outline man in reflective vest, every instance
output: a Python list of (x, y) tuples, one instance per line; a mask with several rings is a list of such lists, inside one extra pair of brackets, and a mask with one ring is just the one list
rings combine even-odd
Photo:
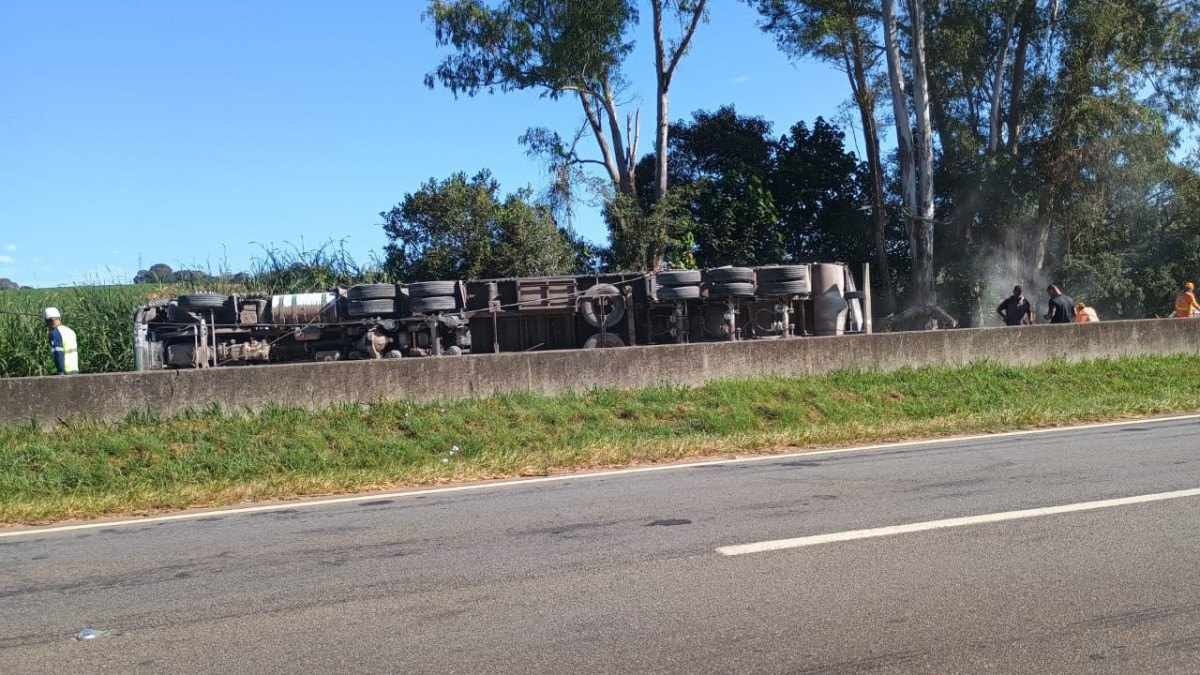
[(57, 308), (49, 307), (44, 310), (43, 315), (48, 329), (51, 348), (53, 357), (58, 374), (62, 375), (75, 374), (79, 373), (78, 358), (78, 346), (76, 336), (73, 330), (62, 324), (61, 313)]

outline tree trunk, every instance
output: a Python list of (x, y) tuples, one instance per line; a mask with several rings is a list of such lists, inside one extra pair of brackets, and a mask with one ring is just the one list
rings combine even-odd
[(620, 183), (620, 172), (616, 161), (605, 137), (603, 125), (598, 113), (593, 106), (593, 98), (588, 92), (579, 91), (578, 96), (590, 128), (600, 150), (603, 163), (612, 183), (617, 187)]
[(668, 175), (667, 171), (669, 123), (669, 90), (670, 82), (666, 74), (667, 60), (662, 27), (663, 0), (652, 0), (653, 26), (657, 89), (655, 187), (656, 200), (660, 200), (665, 196), (668, 186)]
[(923, 0), (909, 0), (912, 37), (913, 95), (914, 115), (917, 127), (914, 137), (914, 162), (917, 173), (917, 199), (918, 211), (914, 218), (914, 228), (918, 247), (913, 253), (913, 269), (915, 300), (918, 305), (936, 305), (936, 290), (934, 284), (933, 252), (934, 248), (934, 200), (932, 130), (927, 79)]
[(687, 11), (688, 24), (677, 45), (668, 53), (663, 32), (663, 7), (665, 0), (651, 0), (653, 19), (657, 91), (655, 186), (656, 199), (662, 199), (666, 194), (668, 187), (669, 92), (674, 73), (682, 57), (687, 50), (706, 9), (707, 0), (700, 0)]
[(913, 136), (910, 121), (898, 39), (898, 32), (895, 8), (895, 0), (882, 0), (882, 21), (894, 119), (896, 130), (899, 162), (901, 170), (902, 200), (902, 218), (909, 236), (910, 246), (915, 253), (916, 249), (915, 232), (912, 219), (917, 210), (915, 169), (913, 163)]
[(850, 67), (847, 72), (860, 115), (866, 146), (871, 192), (873, 219), (872, 235), (875, 250), (876, 278), (883, 291), (881, 302), (883, 314), (890, 315), (896, 311), (896, 301), (891, 279), (890, 263), (888, 259), (886, 233), (888, 217), (885, 207), (882, 165), (877, 123), (875, 113), (875, 98), (866, 74), (865, 59), (861, 37), (856, 29), (851, 32)]
[(1015, 0), (1007, 17), (1001, 43), (998, 51), (996, 67), (993, 75), (992, 88), (992, 98), (990, 108), (988, 150), (989, 155), (994, 155), (1000, 147), (1000, 135), (1002, 131), (1002, 107), (1004, 88), (1004, 77), (1009, 45), (1011, 41), (1014, 26), (1021, 0)]
[(1017, 46), (1014, 55), (1010, 92), (1010, 105), (1008, 115), (1007, 150), (1012, 157), (1018, 157), (1023, 110), (1024, 84), (1027, 62), (1027, 52), (1033, 29), (1034, 0), (1025, 0), (1021, 13)]
[(606, 113), (609, 129), (618, 170), (618, 183), (616, 187), (620, 193), (636, 197), (636, 188), (633, 169), (625, 145), (625, 140), (622, 132), (610, 82), (606, 78), (603, 84), (603, 95), (601, 99), (601, 103)]

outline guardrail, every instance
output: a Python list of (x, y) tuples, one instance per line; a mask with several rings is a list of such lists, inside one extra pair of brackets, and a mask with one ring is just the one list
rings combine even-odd
[(762, 376), (805, 376), (849, 369), (882, 370), (935, 365), (961, 365), (985, 360), (1004, 364), (1027, 365), (1054, 359), (1080, 360), (1137, 355), (1200, 354), (1200, 321), (1163, 319), (1082, 324), (891, 333), (835, 337), (636, 347), (603, 350), (509, 353), (454, 357), (260, 366), (50, 377), (0, 379), (0, 424), (37, 423), (46, 427), (77, 419), (112, 421), (139, 410), (167, 416), (216, 404), (228, 409), (260, 409), (269, 405), (317, 409), (341, 403), (366, 403), (390, 400), (451, 400), (513, 392), (557, 393), (602, 388), (627, 389), (658, 385), (694, 386), (720, 379)]

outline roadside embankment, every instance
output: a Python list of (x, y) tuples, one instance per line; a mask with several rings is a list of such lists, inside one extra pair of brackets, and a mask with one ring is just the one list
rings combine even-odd
[(448, 401), (515, 393), (553, 394), (601, 389), (632, 389), (661, 386), (697, 386), (731, 378), (812, 376), (843, 370), (889, 371), (904, 367), (959, 366), (984, 360), (1003, 365), (1031, 365), (1054, 359), (1077, 360), (1145, 355), (1200, 354), (1200, 321), (1144, 320), (1089, 324), (896, 333), (855, 336), (641, 347), (607, 350), (509, 353), (457, 357), (264, 366), (57, 377), (0, 379), (0, 424), (36, 422), (48, 426), (81, 419), (114, 421), (136, 412), (170, 416), (216, 404), (231, 410), (260, 410), (272, 405), (318, 410), (334, 405), (391, 401)]
[(318, 411), (273, 406), (256, 412), (209, 410), (168, 418), (139, 413), (117, 423), (73, 422), (47, 430), (34, 425), (0, 425), (0, 523), (29, 523), (323, 494), (425, 485), (737, 453), (759, 453), (1066, 424), (1200, 410), (1200, 359), (1179, 355), (1076, 362), (1054, 361), (1021, 368), (992, 363), (879, 372), (840, 372), (813, 377), (726, 379), (691, 388), (673, 386), (626, 390), (607, 389), (551, 395), (525, 393), (496, 395), (453, 402), (398, 402), (342, 405)]

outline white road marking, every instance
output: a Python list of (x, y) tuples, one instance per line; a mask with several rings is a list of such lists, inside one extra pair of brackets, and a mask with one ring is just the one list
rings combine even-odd
[(724, 556), (733, 556), (806, 547), (832, 543), (891, 536), (958, 527), (1002, 522), (1062, 514), (1089, 511), (1191, 497), (1200, 496), (1200, 487), (1174, 491), (1103, 500), (938, 520), (867, 529), (854, 530), (786, 539), (765, 541), (720, 547), (715, 550)]
[(730, 458), (678, 464), (669, 464), (581, 473), (567, 473), (551, 476), (470, 484), (458, 486), (345, 496), (203, 511), (191, 511), (170, 515), (90, 522), (66, 525), (0, 531), (0, 539), (81, 530), (118, 527), (290, 509), (346, 504), (359, 502), (471, 491), (575, 480), (594, 479), (651, 472), (679, 470), (728, 464), (760, 462), (864, 452), (895, 450), (919, 446), (933, 446), (982, 440), (999, 439), (1059, 432), (1063, 433), (1123, 426), (1154, 424), (1200, 419), (1198, 413), (1177, 416), (1127, 420), (1060, 427), (1053, 427), (987, 434), (979, 434), (858, 446), (854, 447)]

